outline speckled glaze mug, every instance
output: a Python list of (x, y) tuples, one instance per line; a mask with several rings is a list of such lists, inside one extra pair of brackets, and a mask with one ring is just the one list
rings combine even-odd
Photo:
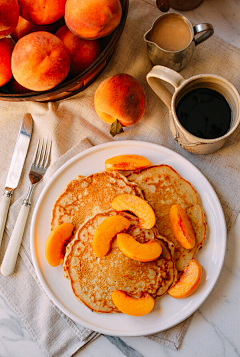
[[(237, 128), (240, 122), (240, 97), (239, 93), (233, 84), (221, 76), (210, 74), (202, 74), (194, 76), (188, 79), (184, 79), (178, 72), (163, 66), (155, 66), (147, 75), (147, 79), (148, 83), (153, 90), (165, 104), (169, 108), (170, 128), (171, 134), (176, 142), (183, 148), (191, 153), (200, 154), (207, 154), (215, 152), (221, 148), (229, 137)], [(189, 92), (198, 88), (206, 88), (211, 89), (221, 94), (227, 101), (231, 109), (231, 123), (229, 129), (225, 135), (212, 139), (205, 139), (197, 137), (188, 132), (181, 124), (177, 116), (176, 108), (180, 100)], [(168, 90), (164, 84), (164, 81), (173, 86), (174, 90), (173, 94)]]

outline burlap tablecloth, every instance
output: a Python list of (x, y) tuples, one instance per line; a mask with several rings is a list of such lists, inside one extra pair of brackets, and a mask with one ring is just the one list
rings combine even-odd
[[(221, 202), (225, 214), (228, 230), (240, 209), (240, 126), (222, 149), (211, 155), (195, 155), (181, 149), (174, 141), (170, 133), (167, 108), (153, 92), (146, 82), (146, 74), (151, 70), (152, 65), (148, 57), (143, 36), (160, 13), (156, 8), (154, 0), (130, 0), (129, 13), (125, 28), (112, 59), (103, 73), (89, 88), (75, 96), (62, 101), (44, 104), (31, 102), (14, 103), (0, 102), (0, 128), (1, 132), (0, 151), (1, 172), (0, 185), (3, 191), (9, 166), (23, 115), (28, 111), (32, 114), (34, 122), (33, 135), (20, 183), (13, 196), (5, 234), (0, 251), (0, 263), (6, 249), (9, 235), (13, 227), (22, 200), (28, 189), (28, 172), (38, 138), (49, 138), (53, 140), (52, 163), (45, 178), (34, 191), (33, 204), (34, 206), (43, 187), (54, 172), (71, 157), (92, 145), (96, 145), (111, 140), (140, 140), (160, 144), (179, 153), (199, 168), (213, 186)], [(40, 285), (31, 261), (29, 241), (30, 214), (19, 255), (15, 274), (8, 278), (0, 276), (0, 291), (22, 320), (43, 352), (47, 356), (70, 356), (87, 342), (97, 337), (97, 334), (78, 325), (63, 314), (48, 298)], [(109, 133), (109, 125), (99, 119), (94, 109), (93, 97), (97, 86), (106, 78), (119, 72), (131, 74), (141, 82), (145, 90), (147, 98), (147, 106), (145, 114), (141, 121), (113, 139)], [(240, 50), (214, 36), (204, 43), (198, 46), (191, 61), (181, 73), (185, 78), (202, 73), (211, 73), (223, 76), (240, 89), (239, 65), (240, 59)], [(148, 337), (166, 346), (177, 349), (180, 345), (190, 321), (190, 318), (176, 327)]]

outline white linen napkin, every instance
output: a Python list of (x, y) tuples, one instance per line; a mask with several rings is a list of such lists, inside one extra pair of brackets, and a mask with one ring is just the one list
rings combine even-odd
[[(16, 266), (15, 273), (11, 276), (5, 277), (0, 274), (0, 289), (1, 293), (18, 315), (40, 348), (46, 356), (53, 356), (57, 355), (66, 356), (70, 356), (77, 350), (97, 336), (98, 334), (74, 322), (59, 310), (49, 299), (43, 290), (41, 286), (32, 263), (30, 252), (30, 244), (29, 240), (30, 234), (30, 226), (33, 210), (40, 193), (48, 180), (59, 167), (70, 158), (79, 152), (91, 146), (87, 140), (81, 142), (62, 156), (50, 166), (44, 178), (35, 188), (32, 200), (32, 204), (22, 242)], [(6, 231), (9, 237), (12, 231), (23, 200), (26, 194), (14, 202), (10, 208)], [(4, 253), (6, 249), (8, 240), (5, 233), (2, 244), (1, 249), (0, 261), (2, 261)]]

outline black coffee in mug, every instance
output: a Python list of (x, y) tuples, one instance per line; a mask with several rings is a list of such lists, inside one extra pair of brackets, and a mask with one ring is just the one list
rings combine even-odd
[(197, 88), (190, 91), (184, 96), (180, 100), (176, 108), (176, 112), (178, 119), (181, 124), (188, 132), (197, 137), (205, 139), (213, 139), (218, 138), (226, 134), (230, 128), (232, 118), (232, 114), (230, 106), (224, 96), (214, 90), (207, 88)]

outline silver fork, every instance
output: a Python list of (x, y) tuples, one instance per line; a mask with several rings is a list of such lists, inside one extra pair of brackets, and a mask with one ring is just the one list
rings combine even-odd
[(33, 190), (37, 183), (41, 181), (48, 168), (50, 163), (51, 149), (52, 141), (46, 141), (46, 144), (43, 139), (41, 143), (39, 139), (32, 163), (29, 173), (30, 186), (26, 197), (23, 202), (16, 222), (1, 266), (1, 271), (2, 275), (7, 276), (11, 275), (14, 271), (19, 250), (27, 219), (31, 204), (31, 198)]

